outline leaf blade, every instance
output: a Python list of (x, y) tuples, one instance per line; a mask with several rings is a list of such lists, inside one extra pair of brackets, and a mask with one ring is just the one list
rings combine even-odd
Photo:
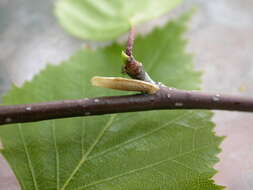
[[(84, 118), (73, 118), (24, 124), (21, 125), (29, 154), (34, 168), (34, 174), (38, 189), (81, 189), (156, 189), (212, 189), (216, 190), (221, 188), (213, 183), (211, 177), (216, 173), (212, 167), (217, 161), (216, 154), (220, 151), (218, 147), (222, 139), (215, 136), (213, 131), (214, 125), (210, 120), (213, 115), (208, 111), (195, 111), (179, 110), (165, 111), (155, 111), (119, 114), (110, 122), (113, 115), (95, 116)], [(26, 83), (22, 88), (13, 88), (4, 99), (4, 103), (21, 103), (45, 101), (50, 101), (60, 99), (76, 99), (86, 97), (125, 94), (121, 92), (93, 87), (89, 83), (90, 78), (95, 75), (102, 75), (117, 76), (121, 59), (120, 54), (122, 47), (114, 43), (112, 46), (101, 49), (95, 52), (85, 49), (78, 52), (69, 60), (57, 66), (50, 65), (31, 81)], [(199, 87), (199, 73), (194, 72), (191, 57), (184, 52), (185, 43), (182, 37), (185, 27), (185, 19), (183, 16), (179, 21), (171, 22), (162, 29), (157, 29), (146, 37), (136, 39), (135, 52), (138, 60), (144, 61), (145, 66), (150, 68), (150, 74), (154, 79), (178, 88), (195, 89)], [(25, 157), (25, 151), (22, 147), (22, 142), (18, 134), (17, 125), (11, 125), (0, 128), (0, 134), (4, 147), (3, 153), (18, 177), (23, 189), (36, 189), (32, 183), (32, 173), (29, 169), (28, 164), (24, 163)], [(152, 53), (157, 55), (155, 59), (150, 59)], [(162, 75), (168, 71), (170, 75)], [(51, 130), (55, 130), (55, 137)], [(159, 68), (151, 65), (157, 64)], [(88, 63), (100, 63), (92, 65)], [(162, 52), (160, 46), (162, 41)]]

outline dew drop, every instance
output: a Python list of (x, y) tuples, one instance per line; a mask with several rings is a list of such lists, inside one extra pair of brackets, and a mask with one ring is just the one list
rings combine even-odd
[(183, 105), (183, 103), (181, 102), (176, 102), (175, 105), (177, 107), (182, 107)]

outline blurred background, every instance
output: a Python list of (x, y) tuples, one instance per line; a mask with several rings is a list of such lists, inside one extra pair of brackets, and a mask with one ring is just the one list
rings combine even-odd
[[(185, 37), (189, 40), (188, 51), (195, 54), (196, 69), (204, 71), (203, 80), (203, 88), (205, 91), (253, 96), (253, 23), (253, 0), (185, 0), (185, 3), (176, 10), (169, 14), (138, 27), (138, 32), (144, 33), (150, 31), (154, 25), (161, 25), (167, 22), (173, 16), (177, 15), (194, 6), (199, 8), (189, 24), (189, 30)], [(40, 71), (47, 63), (57, 63), (68, 58), (74, 52), (81, 47), (85, 46), (86, 42), (73, 38), (64, 32), (57, 22), (53, 12), (54, 4), (55, 0), (0, 0), (0, 96), (10, 88), (11, 82), (20, 85), (26, 80), (31, 79), (33, 75)], [(216, 130), (217, 134), (227, 136), (222, 145), (223, 152), (219, 155), (221, 161), (215, 166), (219, 172), (214, 178), (217, 184), (226, 185), (228, 190), (253, 190), (253, 115), (248, 113), (217, 111), (213, 120), (217, 125)], [(5, 161), (0, 156), (0, 190), (18, 190), (19, 188), (15, 178)], [(103, 45), (101, 44), (91, 44), (94, 45)]]

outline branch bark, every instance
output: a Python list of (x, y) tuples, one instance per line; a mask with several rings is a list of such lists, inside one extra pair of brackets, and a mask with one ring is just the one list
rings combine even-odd
[(210, 94), (194, 91), (188, 91), (168, 88), (162, 86), (156, 94), (149, 95), (145, 94), (140, 94), (124, 96), (102, 97), (89, 99), (69, 100), (22, 105), (0, 106), (0, 124), (20, 123), (62, 118), (86, 116), (128, 112), (132, 112), (152, 110), (175, 109), (210, 109), (221, 110), (240, 111), (253, 112), (253, 98), (242, 97), (216, 94)]
[(133, 55), (133, 50), (135, 31), (133, 27), (132, 27), (129, 33), (126, 50), (125, 49), (124, 57), (125, 59), (123, 69), (123, 73), (124, 73), (128, 74), (131, 78), (135, 79), (140, 80), (154, 84), (156, 83), (153, 81), (145, 70), (143, 64), (136, 60)]
[[(154, 94), (140, 94), (125, 96), (103, 97), (89, 99), (71, 100), (30, 104), (5, 106), (0, 106), (0, 125), (7, 124), (39, 121), (53, 119), (65, 118), (107, 114), (129, 112), (170, 109), (210, 109), (221, 110), (240, 111), (253, 112), (253, 98), (247, 97), (242, 97), (226, 95), (202, 93), (204, 92), (179, 90), (160, 85), (160, 90)], [(125, 58), (125, 64), (123, 70), (126, 73), (131, 77), (135, 79), (141, 80), (159, 85), (153, 81), (145, 71), (143, 65), (134, 59), (132, 53), (134, 38), (134, 28), (130, 32), (126, 50), (124, 54)]]

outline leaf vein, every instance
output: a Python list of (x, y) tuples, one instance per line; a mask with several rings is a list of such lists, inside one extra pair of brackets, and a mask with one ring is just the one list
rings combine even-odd
[(186, 152), (178, 155), (171, 158), (166, 159), (153, 163), (152, 163), (141, 168), (133, 169), (124, 173), (110, 177), (102, 179), (86, 185), (79, 187), (78, 187), (74, 190), (79, 190), (92, 187), (105, 182), (111, 181), (115, 179), (129, 175), (137, 172), (151, 168), (157, 166), (166, 162), (171, 161), (182, 156), (193, 153), (193, 152), (201, 150), (207, 148), (212, 145), (206, 145), (197, 149)]
[[(199, 175), (199, 171), (184, 164), (174, 159), (171, 160), (171, 161), (187, 169), (189, 169), (193, 171), (196, 171)], [(193, 151), (195, 150), (194, 148)]]
[(119, 149), (123, 147), (128, 144), (132, 143), (147, 136), (154, 134), (154, 133), (159, 131), (167, 127), (171, 124), (178, 120), (183, 118), (184, 117), (188, 116), (193, 112), (189, 112), (185, 113), (168, 122), (167, 122), (161, 126), (155, 129), (141, 135), (128, 140), (129, 141), (126, 141), (117, 145), (107, 149), (95, 155), (90, 157), (90, 158), (87, 159), (90, 160), (101, 157), (102, 156), (109, 152), (113, 151), (115, 149)]
[(25, 152), (28, 164), (31, 174), (33, 183), (35, 190), (39, 190), (37, 182), (35, 175), (34, 169), (32, 163), (28, 149), (26, 143), (23, 133), (22, 129), (21, 124), (18, 124), (18, 129), (22, 142)]
[(55, 126), (55, 122), (54, 119), (51, 123), (52, 133), (54, 145), (55, 153), (56, 169), (56, 186), (57, 190), (60, 188), (59, 184), (60, 186), (59, 170), (59, 153), (57, 145), (56, 133), (55, 129), (56, 131)]
[(84, 154), (80, 161), (75, 168), (69, 177), (65, 182), (62, 187), (61, 190), (63, 190), (68, 186), (70, 182), (73, 178), (74, 176), (78, 171), (82, 165), (86, 162), (88, 157), (91, 153), (102, 138), (103, 137), (106, 130), (110, 127), (111, 127), (112, 124), (114, 119), (115, 119), (116, 115), (111, 115), (111, 116), (108, 120), (108, 121), (98, 135), (94, 142), (89, 148), (85, 154), (85, 156)]

